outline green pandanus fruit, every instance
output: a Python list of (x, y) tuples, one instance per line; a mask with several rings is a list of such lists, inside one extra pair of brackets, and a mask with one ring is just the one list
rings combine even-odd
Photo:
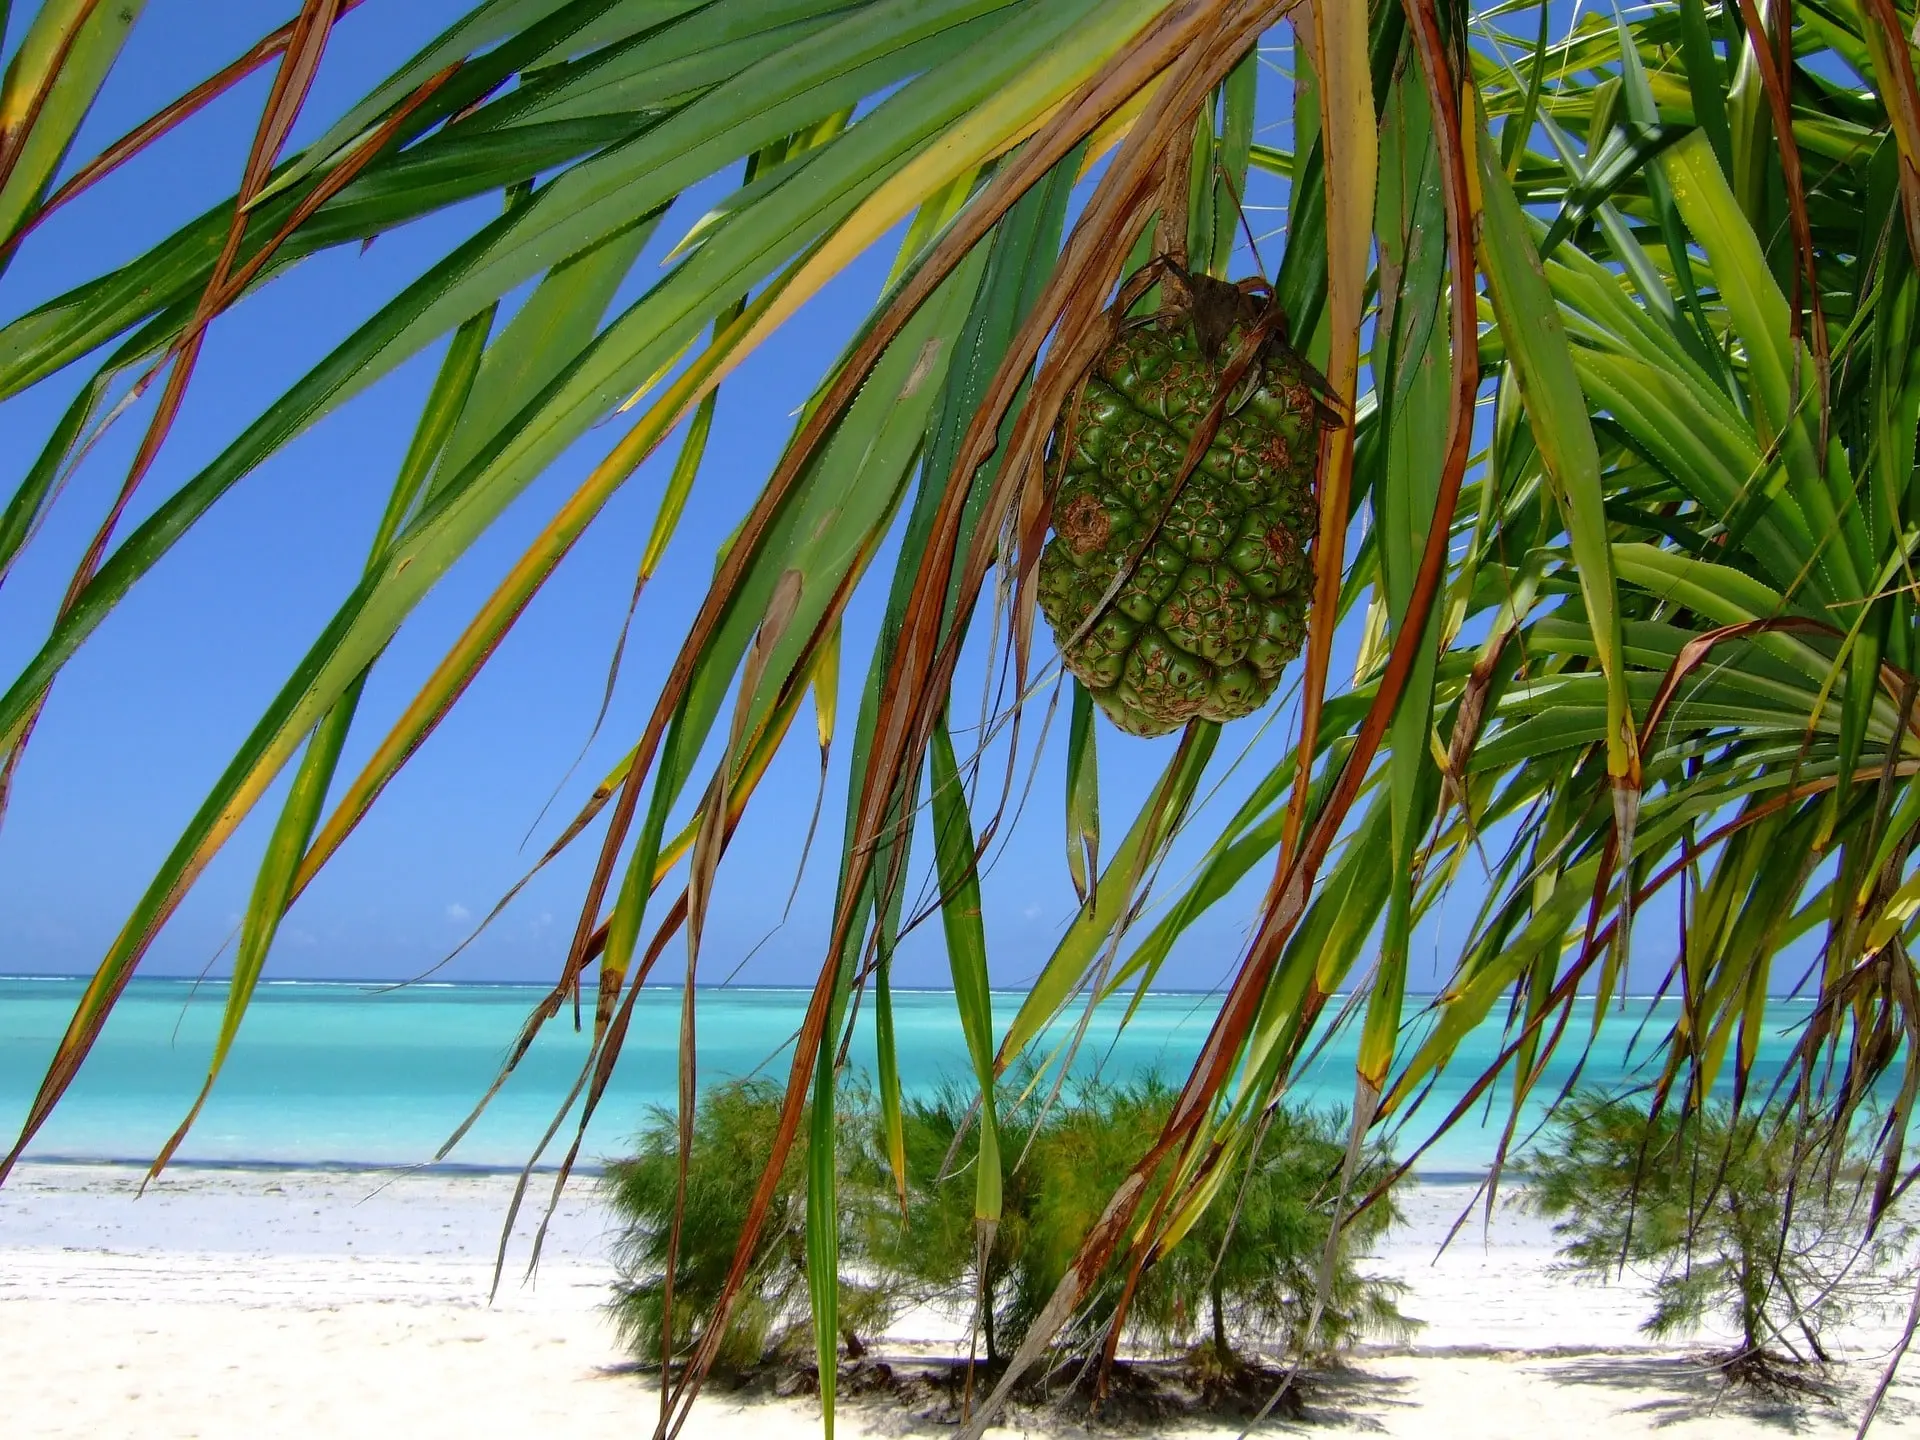
[[(1316, 529), (1315, 475), (1321, 432), (1334, 423), (1322, 377), (1287, 342), (1284, 326), (1263, 294), (1167, 265), (1162, 273), (1163, 306), (1155, 313), (1126, 319), (1071, 392), (1054, 424), (1047, 461), (1054, 533), (1040, 558), (1038, 595), (1067, 665), (1119, 728), (1142, 737), (1165, 734), (1196, 718), (1225, 721), (1252, 713), (1269, 699), (1301, 645), (1314, 582), (1310, 548)], [(1232, 385), (1224, 418), (1192, 471), (1182, 477), (1183, 461), (1195, 432), (1227, 383)], [(1259, 346), (1247, 364), (1249, 338)]]

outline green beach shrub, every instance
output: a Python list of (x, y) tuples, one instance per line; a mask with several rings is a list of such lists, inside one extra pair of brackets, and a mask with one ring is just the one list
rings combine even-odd
[[(1324, 1357), (1367, 1335), (1400, 1336), (1411, 1328), (1395, 1305), (1402, 1286), (1364, 1273), (1358, 1261), (1398, 1217), (1387, 1201), (1372, 1207), (1345, 1227), (1315, 1342), (1307, 1346), (1305, 1331), (1332, 1216), (1346, 1135), (1341, 1116), (1283, 1109), (1277, 1113), (1250, 1165), (1227, 1178), (1228, 1191), (1142, 1276), (1128, 1311), (1126, 1338), (1148, 1349), (1195, 1354), (1208, 1368), (1234, 1369), (1245, 1351)], [(1123, 1085), (1079, 1083), (1041, 1119), (1033, 1095), (1001, 1114), (1002, 1151), (1008, 1165), (1001, 1219), (988, 1260), (982, 1336), (990, 1363), (1015, 1349), (1069, 1266), (1083, 1236), (1166, 1119), (1174, 1094), (1164, 1082), (1149, 1076)], [(967, 1111), (964, 1097), (954, 1093), (907, 1107), (909, 1213), (895, 1248), (916, 1289), (971, 1304), (974, 1281), (973, 1181), (964, 1140), (956, 1156), (952, 1140)], [(1097, 1342), (1125, 1276), (1116, 1264), (1068, 1345)], [(1364, 1194), (1389, 1172), (1385, 1151), (1368, 1150), (1355, 1189)]]
[[(745, 1080), (714, 1086), (698, 1101), (675, 1279), (672, 1346), (676, 1358), (688, 1353), (711, 1323), (778, 1123), (782, 1092), (769, 1081)], [(678, 1120), (671, 1112), (657, 1108), (643, 1129), (635, 1156), (608, 1165), (602, 1187), (617, 1224), (614, 1254), (618, 1277), (612, 1309), (621, 1338), (643, 1362), (658, 1362), (662, 1349), (666, 1262), (671, 1242), (679, 1169)], [(806, 1265), (806, 1127), (803, 1123), (762, 1231), (749, 1277), (733, 1308), (715, 1367), (722, 1374), (738, 1375), (771, 1360), (812, 1356), (813, 1345)], [(843, 1265), (839, 1306), (843, 1342), (857, 1352), (861, 1336), (882, 1329), (893, 1312), (893, 1296), (884, 1281), (851, 1278)], [(839, 1157), (843, 1215), (876, 1203), (880, 1197), (862, 1154), (848, 1145)], [(847, 1129), (864, 1123), (871, 1107), (861, 1089), (852, 1086), (845, 1100)]]
[(1859, 1152), (1808, 1148), (1794, 1117), (1774, 1109), (1734, 1118), (1726, 1107), (1711, 1106), (1682, 1120), (1668, 1109), (1650, 1117), (1643, 1102), (1588, 1093), (1572, 1097), (1542, 1146), (1522, 1167), (1532, 1205), (1553, 1220), (1566, 1270), (1602, 1283), (1630, 1269), (1651, 1277), (1654, 1305), (1642, 1328), (1655, 1339), (1677, 1338), (1717, 1319), (1737, 1330), (1740, 1344), (1722, 1362), (1729, 1378), (1806, 1387), (1792, 1377), (1792, 1367), (1829, 1360), (1821, 1335), (1858, 1314), (1904, 1299), (1909, 1275), (1897, 1275), (1914, 1235), (1909, 1225), (1891, 1215), (1867, 1238), (1866, 1160)]
[[(1198, 1341), (1198, 1357), (1226, 1372), (1238, 1367), (1243, 1351), (1255, 1347), (1290, 1359), (1325, 1360), (1364, 1339), (1403, 1340), (1417, 1327), (1397, 1307), (1405, 1285), (1364, 1271), (1362, 1261), (1401, 1218), (1391, 1194), (1347, 1219), (1340, 1233), (1327, 1293), (1311, 1338), (1307, 1328), (1332, 1219), (1349, 1127), (1344, 1113), (1284, 1108), (1277, 1110), (1246, 1166), (1228, 1176), (1218, 1203), (1207, 1208), (1186, 1235), (1143, 1275), (1131, 1314), (1144, 1337), (1168, 1346)], [(1369, 1194), (1392, 1173), (1392, 1157), (1384, 1146), (1369, 1145), (1356, 1169), (1351, 1199)]]
[[(909, 1199), (904, 1216), (897, 1207), (877, 1219), (869, 1235), (869, 1252), (913, 1301), (969, 1309), (976, 1301), (975, 1153), (968, 1095), (956, 1086), (946, 1086), (933, 1097), (906, 1100), (902, 1114)], [(1009, 1285), (1017, 1283), (1041, 1175), (1033, 1165), (1015, 1165), (1027, 1149), (1039, 1104), (1031, 1098), (1024, 1104), (1004, 1103), (998, 1115), (1003, 1168), (1003, 1210), (986, 1263), (987, 1302), (981, 1317), (981, 1337), (989, 1364), (999, 1361), (1010, 1347), (1003, 1322)], [(1019, 1092), (1009, 1084), (1004, 1099), (1010, 1103)]]
[[(1035, 1136), (1025, 1161), (1039, 1179), (1029, 1190), (1033, 1200), (1026, 1218), (1025, 1243), (1012, 1265), (1002, 1324), (1016, 1340), (1023, 1337), (1065, 1275), (1083, 1239), (1162, 1126), (1173, 1096), (1160, 1079), (1149, 1076), (1121, 1086), (1084, 1081), (1053, 1109)], [(1102, 1331), (1125, 1274), (1116, 1263), (1104, 1278), (1095, 1303), (1087, 1308), (1078, 1334), (1071, 1331), (1064, 1337), (1069, 1343), (1091, 1343)]]
[[(1338, 1114), (1281, 1109), (1274, 1115), (1250, 1164), (1228, 1176), (1222, 1195), (1142, 1277), (1129, 1310), (1124, 1338), (1145, 1349), (1189, 1356), (1205, 1375), (1236, 1371), (1251, 1352), (1320, 1359), (1366, 1336), (1401, 1336), (1411, 1328), (1395, 1304), (1403, 1286), (1364, 1273), (1359, 1260), (1398, 1217), (1388, 1201), (1369, 1208), (1343, 1228), (1330, 1289), (1311, 1346), (1306, 1333), (1345, 1149), (1345, 1122)], [(957, 1086), (905, 1104), (903, 1115), (908, 1193), (903, 1215), (870, 1090), (858, 1081), (843, 1083), (839, 1169), (842, 1341), (851, 1355), (906, 1306), (928, 1303), (968, 1315), (976, 1301), (975, 1151), (968, 1095)], [(1167, 1117), (1174, 1092), (1156, 1077), (1124, 1084), (1076, 1083), (1052, 1106), (1022, 1077), (1008, 1084), (998, 1121), (1004, 1162), (1003, 1213), (986, 1260), (981, 1336), (990, 1366), (1014, 1350), (1069, 1266), (1081, 1238)], [(767, 1081), (740, 1081), (711, 1088), (697, 1106), (675, 1288), (673, 1351), (684, 1356), (710, 1326), (778, 1117), (781, 1092)], [(651, 1115), (633, 1157), (610, 1164), (603, 1184), (617, 1227), (614, 1313), (623, 1339), (644, 1364), (659, 1362), (665, 1275), (678, 1176), (678, 1121), (663, 1109)], [(811, 1316), (806, 1277), (804, 1142), (787, 1163), (745, 1286), (723, 1339), (718, 1367), (736, 1377), (768, 1364), (812, 1362)], [(1117, 1264), (1064, 1346), (1097, 1346), (1125, 1276)], [(1366, 1194), (1389, 1173), (1390, 1157), (1374, 1147), (1366, 1152), (1354, 1190)]]

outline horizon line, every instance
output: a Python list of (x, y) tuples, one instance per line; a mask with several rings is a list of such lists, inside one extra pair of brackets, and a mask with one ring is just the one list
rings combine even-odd
[[(283, 976), (260, 979), (258, 987), (286, 986), (354, 988), (378, 993), (402, 990), (465, 989), (552, 989), (551, 982), (540, 980), (400, 980), (378, 977), (319, 977)], [(736, 984), (707, 982), (695, 984), (696, 993), (809, 993), (813, 987), (802, 983), (776, 984), (768, 983)], [(0, 982), (82, 982), (91, 978), (86, 972), (0, 972)], [(219, 986), (228, 976), (134, 975), (129, 981)], [(1150, 996), (1202, 998), (1218, 994), (1224, 999), (1225, 985), (1202, 988), (1154, 986), (1145, 991)], [(907, 985), (892, 984), (893, 993), (953, 995), (952, 986)], [(1659, 992), (1623, 992), (1612, 998), (1615, 1003), (1679, 998)], [(989, 991), (996, 994), (1023, 993), (1027, 987), (1016, 984), (992, 984)], [(1407, 989), (1407, 998), (1431, 999), (1446, 992)], [(1814, 999), (1787, 994), (1769, 995), (1770, 1000), (1799, 1000), (1811, 1004)], [(678, 985), (652, 986), (663, 993), (684, 988)], [(1592, 994), (1576, 993), (1574, 999), (1593, 1000)], [(1334, 992), (1334, 997), (1352, 995), (1345, 990)]]

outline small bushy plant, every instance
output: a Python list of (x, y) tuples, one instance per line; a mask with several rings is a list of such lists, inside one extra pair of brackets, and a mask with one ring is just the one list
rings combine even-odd
[[(1342, 1113), (1281, 1108), (1276, 1111), (1251, 1159), (1227, 1177), (1217, 1203), (1208, 1207), (1191, 1228), (1142, 1278), (1132, 1310), (1137, 1328), (1166, 1345), (1199, 1342), (1210, 1363), (1229, 1372), (1239, 1364), (1241, 1349), (1256, 1347), (1291, 1358), (1324, 1359), (1364, 1339), (1405, 1339), (1416, 1326), (1397, 1307), (1405, 1285), (1365, 1272), (1359, 1263), (1400, 1217), (1389, 1195), (1346, 1219), (1336, 1245), (1335, 1262), (1317, 1324), (1309, 1335), (1308, 1322), (1331, 1226), (1349, 1128)], [(1355, 1172), (1350, 1199), (1371, 1193), (1392, 1172), (1392, 1159), (1382, 1146), (1368, 1146)]]
[[(768, 1081), (734, 1081), (708, 1089), (697, 1105), (674, 1290), (672, 1350), (677, 1358), (689, 1352), (713, 1318), (778, 1124), (782, 1093)], [(602, 1185), (618, 1226), (614, 1252), (619, 1277), (612, 1309), (622, 1338), (643, 1361), (657, 1361), (662, 1353), (666, 1263), (672, 1238), (679, 1169), (678, 1119), (669, 1111), (655, 1110), (641, 1134), (636, 1155), (609, 1165)], [(747, 1282), (738, 1296), (715, 1364), (719, 1373), (736, 1375), (772, 1359), (812, 1355), (812, 1328), (806, 1266), (806, 1128), (803, 1124), (764, 1224)], [(849, 1280), (843, 1270), (839, 1310), (843, 1341), (857, 1349), (859, 1335), (883, 1328), (893, 1309), (886, 1284)], [(856, 1208), (876, 1198), (871, 1178), (860, 1172), (861, 1158), (850, 1146), (842, 1190), (843, 1206)], [(858, 1124), (869, 1107), (858, 1090), (848, 1098), (849, 1119)]]
[[(861, 1084), (843, 1087), (839, 1172), (842, 1338), (851, 1354), (905, 1304), (932, 1303), (969, 1313), (985, 1288), (979, 1329), (990, 1365), (1012, 1353), (1064, 1274), (1085, 1234), (1167, 1117), (1174, 1095), (1156, 1078), (1120, 1085), (1079, 1082), (1050, 1107), (1024, 1076), (1008, 1085), (997, 1117), (1004, 1168), (1003, 1212), (980, 1270), (974, 1212), (976, 1146), (967, 1094), (956, 1088), (906, 1103), (903, 1116), (908, 1188), (904, 1215), (885, 1155), (877, 1107)], [(1161, 1351), (1190, 1352), (1210, 1373), (1236, 1369), (1248, 1351), (1321, 1358), (1367, 1335), (1401, 1335), (1410, 1327), (1395, 1305), (1402, 1286), (1364, 1274), (1358, 1260), (1397, 1217), (1388, 1202), (1369, 1208), (1343, 1228), (1330, 1287), (1311, 1345), (1306, 1332), (1333, 1214), (1345, 1144), (1345, 1122), (1337, 1115), (1280, 1110), (1248, 1164), (1227, 1177), (1215, 1203), (1143, 1275), (1129, 1308), (1126, 1337)], [(781, 1094), (767, 1082), (735, 1082), (707, 1091), (697, 1108), (675, 1289), (673, 1352), (684, 1356), (712, 1321), (777, 1121)], [(618, 1224), (616, 1316), (624, 1338), (643, 1362), (661, 1356), (664, 1280), (678, 1176), (678, 1122), (664, 1110), (650, 1119), (634, 1157), (608, 1166), (605, 1187)], [(719, 1368), (737, 1375), (770, 1362), (812, 1359), (805, 1240), (805, 1129), (783, 1175), (720, 1351)], [(1088, 1347), (1102, 1335), (1125, 1274), (1116, 1260), (1092, 1305), (1062, 1343)], [(1355, 1181), (1356, 1194), (1372, 1190), (1389, 1173), (1386, 1153), (1370, 1148)]]
[[(1395, 1303), (1402, 1286), (1364, 1274), (1357, 1260), (1397, 1217), (1388, 1203), (1378, 1204), (1352, 1220), (1341, 1235), (1330, 1291), (1311, 1347), (1305, 1332), (1332, 1217), (1346, 1134), (1340, 1116), (1283, 1110), (1276, 1115), (1248, 1171), (1235, 1171), (1215, 1204), (1143, 1274), (1128, 1309), (1127, 1335), (1146, 1346), (1183, 1351), (1201, 1340), (1210, 1365), (1232, 1369), (1245, 1349), (1326, 1355), (1366, 1335), (1402, 1335), (1410, 1328)], [(1064, 1275), (1085, 1235), (1166, 1119), (1174, 1095), (1150, 1076), (1124, 1085), (1080, 1083), (1042, 1117), (1032, 1096), (1001, 1111), (1002, 1150), (1008, 1161), (1002, 1216), (988, 1257), (981, 1331), (990, 1362), (1015, 1348)], [(974, 1276), (973, 1178), (964, 1140), (956, 1158), (952, 1140), (968, 1109), (963, 1097), (952, 1094), (908, 1107), (909, 1214), (895, 1247), (917, 1287), (971, 1302)], [(1073, 1341), (1087, 1342), (1101, 1331), (1125, 1276), (1116, 1263)], [(1370, 1149), (1354, 1188), (1363, 1194), (1387, 1174), (1385, 1153)]]
[(1532, 1205), (1553, 1219), (1567, 1270), (1603, 1282), (1629, 1268), (1651, 1276), (1654, 1305), (1642, 1328), (1654, 1338), (1677, 1338), (1715, 1319), (1733, 1327), (1741, 1339), (1724, 1364), (1729, 1377), (1769, 1383), (1787, 1379), (1787, 1365), (1829, 1358), (1821, 1335), (1858, 1312), (1890, 1303), (1906, 1287), (1893, 1276), (1912, 1237), (1909, 1229), (1892, 1216), (1867, 1238), (1862, 1158), (1854, 1154), (1809, 1153), (1798, 1125), (1777, 1109), (1737, 1117), (1717, 1105), (1682, 1118), (1669, 1108), (1651, 1116), (1643, 1102), (1588, 1093), (1571, 1099), (1541, 1149), (1522, 1167)]
[[(898, 1208), (877, 1220), (869, 1235), (870, 1254), (918, 1302), (972, 1308), (979, 1298), (976, 1247), (974, 1149), (977, 1133), (968, 1125), (972, 1103), (961, 1089), (949, 1085), (932, 1097), (907, 1100), (902, 1110), (909, 1197), (904, 1215)], [(1015, 1163), (1027, 1149), (1037, 1106), (1031, 1100), (1025, 1104), (1003, 1104), (996, 1118), (1003, 1162), (1003, 1212), (987, 1256), (984, 1278), (986, 1302), (981, 1308), (981, 1336), (989, 1364), (1003, 1357), (1008, 1286), (1019, 1282), (1020, 1258), (1025, 1255), (1039, 1174), (1034, 1167)]]

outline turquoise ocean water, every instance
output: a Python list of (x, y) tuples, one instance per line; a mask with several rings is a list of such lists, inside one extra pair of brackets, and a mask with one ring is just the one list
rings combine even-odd
[[(362, 983), (270, 982), (262, 985), (217, 1088), (178, 1157), (183, 1160), (288, 1164), (402, 1164), (427, 1161), (486, 1089), (542, 987), (511, 985), (426, 985), (381, 993)], [(161, 979), (136, 979), (66, 1099), (29, 1151), (29, 1156), (147, 1161), (185, 1113), (202, 1078), (224, 998), (224, 986)], [(587, 1044), (563, 1011), (450, 1160), (480, 1167), (519, 1166), (529, 1157), (578, 1074)], [(759, 1071), (783, 1083), (807, 994), (793, 989), (714, 989), (699, 993), (699, 1076), (702, 1084)], [(1120, 1079), (1147, 1070), (1183, 1075), (1218, 1009), (1218, 995), (1152, 994), (1117, 1039), (1118, 1004), (1093, 1020), (1076, 1068)], [(645, 991), (619, 1068), (581, 1154), (589, 1163), (621, 1152), (650, 1105), (671, 1103), (675, 1089), (679, 992)], [(14, 1135), (81, 990), (80, 981), (0, 978), (0, 1129)], [(916, 991), (895, 993), (898, 1048), (906, 1087), (923, 1092), (969, 1072), (951, 993)], [(1606, 1086), (1645, 1077), (1646, 1047), (1678, 1013), (1672, 1001), (1655, 1006), (1637, 1053), (1628, 1044), (1649, 1003), (1640, 1000), (1610, 1020), (1582, 1078)], [(1450, 1072), (1411, 1120), (1402, 1149), (1424, 1138), (1503, 1043), (1497, 1022), (1471, 1034)], [(1480, 1110), (1427, 1153), (1419, 1169), (1428, 1174), (1476, 1172), (1487, 1166), (1505, 1118), (1504, 1099), (1484, 1122)], [(1346, 1105), (1352, 1093), (1357, 1025), (1328, 1043), (1296, 1087), (1296, 1097), (1320, 1105)], [(1804, 1002), (1777, 1001), (1770, 1008), (1758, 1068), (1770, 1080), (1808, 1011)], [(872, 1068), (871, 1015), (862, 1017), (852, 1063)], [(1571, 1044), (1540, 1090), (1555, 1093), (1574, 1062)], [(1004, 1025), (1020, 997), (996, 995), (996, 1017)], [(573, 1133), (569, 1123), (548, 1158), (556, 1160)], [(1569, 1039), (1585, 1034), (1589, 1013), (1576, 1016)]]

